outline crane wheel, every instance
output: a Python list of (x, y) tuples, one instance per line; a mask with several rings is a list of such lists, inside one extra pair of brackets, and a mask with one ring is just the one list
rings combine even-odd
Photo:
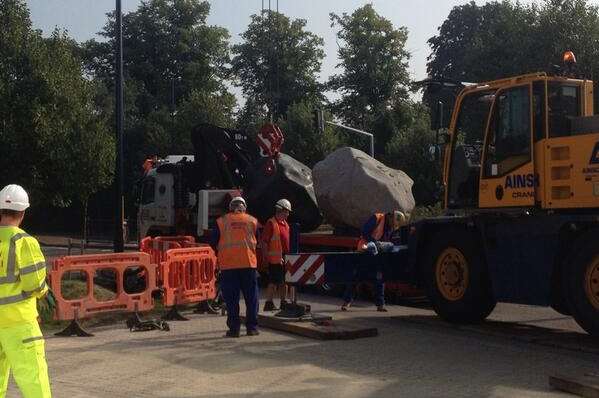
[(574, 247), (563, 271), (564, 276), (563, 281), (564, 285), (563, 289), (568, 305), (573, 317), (582, 328), (590, 334), (594, 336), (599, 336), (599, 248), (596, 243), (596, 238), (599, 231), (593, 230), (586, 233), (578, 239)]
[(484, 320), (492, 311), (496, 304), (493, 294), (487, 268), (477, 242), (476, 236), (468, 231), (457, 229), (448, 229), (435, 234), (431, 240), (427, 250), (426, 267), (426, 280), (428, 296), (437, 314), (445, 320), (454, 323), (475, 323)]

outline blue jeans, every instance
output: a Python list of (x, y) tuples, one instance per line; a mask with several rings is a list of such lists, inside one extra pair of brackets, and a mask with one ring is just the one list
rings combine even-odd
[(240, 290), (243, 295), (246, 307), (246, 328), (248, 331), (257, 329), (257, 319), (259, 304), (259, 294), (256, 269), (252, 268), (241, 268), (221, 271), (220, 278), (220, 285), (224, 300), (225, 300), (227, 309), (227, 325), (231, 331), (236, 332), (240, 331), (240, 319), (239, 314), (240, 310), (239, 306)]
[[(375, 289), (374, 295), (375, 297), (375, 306), (385, 306), (384, 291), (384, 282), (381, 280), (377, 280), (374, 285)], [(354, 284), (347, 284), (345, 288), (345, 293), (344, 291), (343, 299), (345, 303), (352, 303), (355, 293)]]

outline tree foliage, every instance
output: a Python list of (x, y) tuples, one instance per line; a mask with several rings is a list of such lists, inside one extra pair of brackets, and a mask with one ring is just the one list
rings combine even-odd
[[(301, 102), (290, 105), (284, 119), (279, 121), (279, 125), (286, 136), (283, 151), (293, 157), (299, 160), (310, 167), (314, 166), (314, 164), (323, 159), (330, 153), (342, 145), (343, 139), (335, 129), (326, 125), (324, 132), (319, 132), (313, 128), (313, 104), (309, 102)], [(324, 116), (330, 118), (329, 113)]]
[(587, 0), (545, 0), (540, 5), (534, 4), (527, 5), (505, 0), (500, 2), (490, 2), (480, 6), (474, 2), (454, 7), (447, 18), (439, 28), (437, 35), (428, 40), (432, 50), (428, 60), (427, 69), (430, 76), (441, 76), (455, 80), (475, 82), (540, 71), (552, 71), (552, 64), (561, 64), (561, 58), (564, 51), (571, 50), (577, 55), (580, 71), (590, 77), (599, 65), (599, 17), (598, 8)]
[(0, 178), (0, 184), (19, 183), (31, 192), (34, 203), (65, 206), (74, 201), (85, 202), (91, 194), (111, 183), (114, 166), (114, 142), (107, 125), (106, 115), (101, 113), (96, 102), (97, 86), (83, 77), (80, 59), (76, 55), (77, 45), (63, 32), (56, 30), (50, 38), (44, 39), (40, 32), (32, 29), (28, 10), (23, 2), (18, 0), (0, 0), (0, 19), (3, 27), (0, 33), (0, 135), (1, 143), (0, 166), (3, 172)]
[(403, 170), (415, 181), (412, 190), (418, 206), (427, 205), (433, 205), (439, 201), (439, 186), (441, 174), (441, 168), (439, 163), (433, 161), (430, 150), (431, 146), (435, 144), (435, 133), (431, 131), (427, 106), (421, 103), (413, 103), (407, 112), (410, 120), (405, 127), (396, 133), (387, 145), (386, 152), (383, 160), (388, 166)]
[[(194, 124), (205, 122), (226, 126), (232, 126), (236, 99), (227, 89), (229, 54), (229, 35), (226, 29), (206, 23), (210, 8), (208, 1), (192, 0), (149, 0), (141, 3), (138, 9), (123, 16), (123, 44), (125, 87), (125, 137), (124, 141), (126, 186), (132, 186), (141, 175), (141, 166), (145, 158), (152, 155), (187, 154), (193, 152), (190, 136)], [(106, 25), (100, 34), (106, 41), (91, 40), (82, 44), (86, 70), (91, 77), (105, 85), (108, 96), (113, 96), (114, 84), (114, 48), (116, 36), (114, 13), (109, 13)], [(133, 202), (130, 191), (127, 196), (127, 203)], [(106, 98), (105, 102), (110, 103), (112, 99)]]
[(323, 39), (305, 30), (306, 21), (302, 19), (291, 20), (279, 12), (269, 11), (251, 17), (251, 21), (246, 31), (241, 36), (244, 42), (233, 46), (232, 71), (246, 98), (251, 99), (253, 104), (265, 107), (274, 120), (284, 116), (291, 105), (304, 101), (318, 102), (323, 99), (321, 87), (317, 80), (324, 54), (322, 49)]
[(340, 26), (337, 36), (341, 43), (338, 53), (342, 73), (332, 76), (328, 84), (328, 88), (341, 94), (341, 98), (332, 105), (336, 114), (349, 124), (361, 127), (375, 134), (376, 153), (383, 154), (387, 143), (398, 129), (404, 127), (406, 120), (404, 116), (408, 97), (409, 74), (407, 68), (410, 55), (405, 48), (408, 33), (405, 27), (395, 28), (390, 21), (376, 13), (372, 5), (368, 4), (356, 10), (351, 14), (336, 15), (331, 13), (332, 26)]
[[(208, 93), (218, 93), (224, 89), (223, 81), (227, 76), (227, 70), (225, 66), (229, 61), (228, 41), (229, 37), (227, 30), (221, 27), (209, 26), (206, 21), (210, 8), (208, 1), (190, 0), (151, 0), (142, 3), (137, 10), (123, 16), (123, 39), (124, 67), (126, 78), (139, 83), (140, 89), (137, 95), (136, 104), (143, 116), (162, 107), (171, 107), (173, 84), (175, 91), (175, 100), (178, 105), (188, 98), (194, 90), (201, 90)], [(110, 12), (108, 21), (100, 35), (108, 40), (104, 42), (90, 41), (84, 43), (84, 52), (87, 56), (87, 69), (92, 75), (102, 78), (108, 85), (112, 85), (114, 74), (114, 48), (116, 36), (114, 14)]]

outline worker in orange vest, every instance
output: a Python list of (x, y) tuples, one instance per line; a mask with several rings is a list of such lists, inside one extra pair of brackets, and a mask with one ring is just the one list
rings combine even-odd
[(258, 222), (255, 218), (246, 213), (247, 206), (245, 200), (241, 197), (234, 197), (229, 204), (229, 213), (217, 219), (217, 228), (214, 229), (211, 242), (212, 246), (217, 252), (218, 265), (220, 269), (220, 285), (227, 308), (227, 324), (229, 329), (225, 337), (240, 337), (239, 297), (242, 291), (246, 307), (246, 330), (248, 336), (254, 336), (259, 334), (257, 327), (257, 319), (259, 303), (259, 293), (257, 281), (257, 262), (256, 251)]
[[(387, 213), (376, 213), (370, 217), (364, 225), (362, 229), (361, 237), (357, 246), (357, 251), (365, 251), (369, 242), (389, 242), (393, 233), (406, 223), (407, 219), (404, 213), (400, 211), (394, 211)], [(375, 303), (379, 312), (386, 312), (384, 297), (384, 283), (382, 277), (382, 273), (379, 269), (377, 273), (375, 285)], [(341, 308), (344, 312), (350, 307), (353, 300), (354, 290), (354, 284), (347, 284), (344, 295), (344, 303)]]
[(289, 253), (290, 241), (290, 230), (289, 225), (286, 221), (291, 211), (291, 203), (286, 199), (280, 199), (275, 206), (275, 216), (268, 220), (262, 232), (262, 257), (268, 265), (268, 271), (269, 283), (267, 289), (267, 300), (264, 306), (264, 311), (273, 311), (277, 309), (273, 302), (275, 291), (277, 289), (280, 299), (280, 309), (283, 309), (286, 303), (285, 266), (285, 254)]

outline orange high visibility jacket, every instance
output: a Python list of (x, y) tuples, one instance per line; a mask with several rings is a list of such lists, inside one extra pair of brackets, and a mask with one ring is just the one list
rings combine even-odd
[[(385, 218), (385, 214), (381, 213), (375, 213), (373, 217), (376, 217), (376, 224), (375, 228), (371, 234), (372, 238), (376, 240), (380, 240), (384, 234)], [(364, 246), (368, 243), (367, 237), (361, 236), (357, 246), (357, 251), (361, 251), (365, 250)]]
[(256, 247), (256, 232), (258, 223), (255, 218), (245, 213), (229, 213), (217, 219), (217, 224), (219, 229), (220, 237), (218, 244), (218, 262), (220, 269), (257, 268)]
[(264, 242), (267, 246), (267, 260), (269, 264), (282, 264), (283, 260), (283, 247), (281, 237), (281, 233), (279, 224), (276, 218), (272, 217), (266, 222), (271, 224), (272, 234), (268, 242)]

